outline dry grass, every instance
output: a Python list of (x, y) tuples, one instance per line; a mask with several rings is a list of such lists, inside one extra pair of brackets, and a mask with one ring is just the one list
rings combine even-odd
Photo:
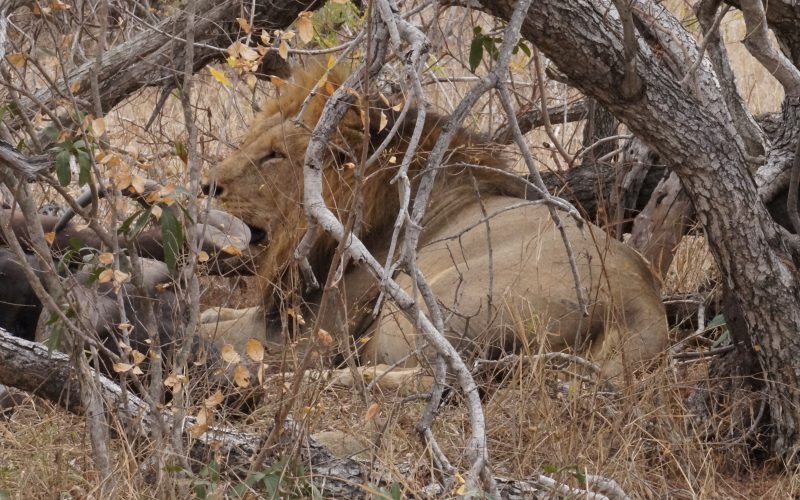
[[(614, 477), (632, 498), (765, 498), (791, 498), (800, 492), (800, 485), (793, 476), (777, 473), (767, 466), (749, 467), (731, 463), (743, 453), (743, 447), (718, 450), (699, 440), (691, 430), (691, 418), (683, 404), (692, 377), (677, 377), (674, 371), (661, 364), (612, 396), (593, 387), (559, 382), (557, 373), (540, 366), (517, 364), (504, 373), (482, 379), (490, 454), (496, 474), (507, 477), (528, 478), (550, 469), (553, 478), (577, 487), (576, 472)], [(93, 470), (83, 421), (37, 400), (31, 400), (20, 408), (10, 422), (0, 422), (4, 445), (0, 451), (0, 489), (13, 498), (91, 498), (99, 482)], [(309, 433), (336, 431), (376, 442), (375, 446), (366, 445), (356, 458), (402, 486), (405, 495), (417, 492), (430, 481), (432, 467), (429, 456), (413, 431), (422, 410), (423, 402), (402, 403), (396, 394), (377, 394), (374, 399), (381, 410), (367, 422), (369, 405), (351, 389), (330, 387), (322, 381), (305, 384), (292, 413)], [(457, 397), (443, 407), (433, 427), (443, 448), (460, 471), (469, 466), (461, 450), (469, 430), (468, 418)], [(115, 479), (118, 498), (163, 498), (166, 492), (181, 495), (180, 485), (157, 491), (130, 472), (136, 468), (123, 443), (117, 442)], [(218, 413), (214, 419), (257, 434), (265, 432), (284, 395), (281, 383), (273, 383), (265, 388), (265, 403), (241, 421)], [(220, 492), (236, 483), (221, 481), (216, 485)]]

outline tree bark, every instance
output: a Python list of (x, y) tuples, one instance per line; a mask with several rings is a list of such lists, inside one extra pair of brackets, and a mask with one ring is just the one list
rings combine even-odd
[[(800, 289), (795, 268), (787, 257), (788, 251), (758, 194), (743, 154), (728, 122), (713, 106), (715, 89), (711, 88), (688, 90), (679, 85), (682, 75), (669, 64), (670, 47), (662, 45), (664, 54), (639, 44), (639, 70), (644, 89), (641, 98), (627, 99), (618, 92), (625, 76), (621, 23), (606, 14), (614, 8), (608, 1), (578, 0), (566, 3), (553, 0), (541, 0), (531, 7), (522, 30), (523, 34), (553, 61), (575, 87), (604, 105), (636, 134), (657, 150), (668, 161), (691, 198), (726, 286), (733, 290), (754, 344), (760, 346), (758, 358), (765, 371), (774, 433), (773, 450), (781, 457), (795, 459), (800, 449), (800, 346), (795, 333), (800, 330)], [(483, 10), (507, 20), (513, 8), (513, 1), (482, 1)], [(665, 11), (657, 21), (679, 27), (679, 23)], [(798, 98), (788, 97), (784, 106), (793, 108), (799, 105)], [(634, 4), (647, 13), (647, 5), (634, 0)], [(650, 32), (652, 44), (661, 44), (656, 35)], [(670, 37), (682, 35), (675, 32), (672, 28)]]
[(691, 201), (683, 188), (677, 175), (672, 173), (658, 184), (647, 204), (636, 217), (631, 237), (629, 244), (638, 250), (649, 261), (654, 272), (661, 278), (665, 278), (671, 264), (677, 246), (690, 225), (689, 217), (693, 215)]

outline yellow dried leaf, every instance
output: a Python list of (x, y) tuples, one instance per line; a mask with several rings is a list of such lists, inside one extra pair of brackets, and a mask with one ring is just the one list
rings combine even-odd
[(377, 414), (379, 412), (380, 408), (379, 404), (374, 402), (373, 402), (367, 410), (365, 416), (364, 421), (367, 422), (371, 421)]
[(101, 253), (97, 255), (97, 258), (100, 263), (105, 265), (109, 265), (110, 264), (114, 261), (114, 257), (112, 253), (106, 252), (105, 253)]
[(234, 364), (235, 363), (239, 363), (241, 359), (240, 355), (236, 351), (233, 345), (229, 344), (225, 344), (222, 349), (221, 353), (222, 359), (228, 363)]
[(358, 340), (361, 344), (365, 344), (369, 342), (371, 339), (371, 337), (369, 336), (363, 336), (358, 339)]
[(250, 47), (240, 43), (239, 46), (239, 57), (247, 61), (254, 61), (258, 59), (259, 55), (257, 51)]
[(455, 489), (455, 494), (459, 496), (463, 496), (465, 493), (465, 481), (463, 477), (460, 473), (456, 472), (455, 474), (455, 478), (458, 484)]
[(319, 340), (322, 345), (326, 347), (330, 347), (334, 344), (334, 340), (330, 333), (324, 329), (320, 328), (317, 335)]
[[(129, 323), (118, 323), (117, 328), (121, 330), (125, 330), (129, 331), (133, 329), (133, 325)], [(122, 343), (120, 343), (120, 347), (124, 350), (125, 350), (129, 352), (132, 350), (129, 346), (125, 345)]]
[(105, 269), (99, 274), (97, 279), (98, 283), (107, 283), (111, 281), (114, 275), (114, 271), (111, 269)]
[(270, 37), (268, 33), (264, 30), (262, 30), (262, 32), (260, 36), (260, 39), (263, 45), (268, 46), (270, 45)]
[(290, 307), (288, 308), (287, 309), (287, 315), (293, 317), (297, 323), (301, 326), (305, 324), (304, 318), (303, 317), (295, 308), (291, 307)]
[(212, 408), (218, 405), (224, 401), (224, 397), (221, 391), (217, 390), (213, 395), (208, 398), (204, 400), (204, 406), (208, 408)]
[(309, 43), (313, 39), (314, 31), (313, 25), (311, 21), (311, 12), (306, 11), (300, 13), (296, 22), (297, 27), (299, 36), (301, 40), (305, 43)]
[(223, 252), (232, 255), (236, 256), (240, 256), (243, 254), (242, 253), (241, 249), (235, 246), (231, 245), (227, 245), (220, 250)]
[(383, 130), (387, 125), (388, 123), (388, 119), (386, 115), (382, 110), (380, 113), (379, 129), (378, 130), (379, 132)]
[(139, 366), (134, 366), (131, 372), (136, 375), (143, 375), (144, 373)]
[(330, 82), (326, 82), (325, 86), (325, 90), (328, 95), (332, 95), (334, 93), (335, 89), (335, 87)]
[(149, 204), (155, 204), (161, 197), (158, 191), (152, 191), (145, 196), (145, 201)]
[(122, 190), (126, 189), (131, 186), (133, 178), (130, 172), (127, 168), (118, 172), (112, 177), (112, 181), (118, 189)]
[(20, 69), (24, 66), (27, 59), (27, 54), (17, 52), (17, 53), (6, 54), (6, 58), (8, 62), (18, 69)]
[(197, 438), (201, 437), (209, 428), (208, 424), (203, 423), (202, 425), (198, 423), (189, 428), (188, 430), (192, 437)]
[(50, 3), (50, 8), (55, 11), (61, 11), (68, 10), (72, 7), (65, 3), (60, 0), (52, 0), (51, 5)]
[(143, 362), (146, 358), (146, 356), (142, 353), (136, 350), (132, 350), (131, 355), (133, 359), (134, 364), (137, 365)]
[(131, 183), (130, 184), (134, 189), (136, 193), (143, 193), (145, 189), (145, 178), (137, 175), (133, 175), (131, 179)]
[(156, 205), (155, 205), (151, 207), (151, 213), (156, 220), (160, 220), (160, 218), (163, 212), (163, 210), (160, 206)]
[(331, 70), (336, 64), (336, 59), (337, 58), (332, 55), (328, 55), (327, 61), (326, 65), (328, 70)]
[(53, 243), (55, 238), (55, 232), (48, 232), (44, 234), (45, 241), (46, 241), (48, 245), (52, 246)]
[(280, 88), (286, 84), (286, 81), (276, 76), (270, 76), (270, 79), (273, 84), (278, 88)]
[(236, 18), (237, 21), (239, 25), (245, 33), (250, 33), (251, 29), (251, 27), (249, 23), (246, 19), (242, 18)]
[(95, 119), (91, 121), (91, 125), (92, 131), (95, 136), (102, 136), (106, 131), (106, 124), (104, 118), (100, 117)]
[(80, 80), (76, 80), (70, 84), (69, 89), (71, 93), (76, 93), (80, 90), (81, 86), (81, 82)]
[(116, 271), (113, 271), (113, 278), (115, 282), (122, 283), (126, 281), (130, 278), (129, 274), (118, 270), (114, 270)]
[(234, 375), (234, 383), (241, 388), (245, 388), (249, 387), (250, 383), (250, 374), (248, 369), (241, 365), (239, 365), (235, 368)]
[(133, 368), (133, 364), (123, 363), (119, 362), (121, 363), (114, 363), (112, 366), (113, 371), (117, 373), (124, 373), (129, 371)]
[(212, 67), (209, 67), (209, 70), (213, 78), (226, 87), (230, 87), (233, 85), (222, 72)]
[(197, 423), (188, 429), (191, 435), (196, 438), (200, 437), (204, 433), (208, 430), (208, 416), (206, 408), (201, 408), (195, 418)]
[(247, 341), (245, 348), (245, 351), (247, 355), (252, 361), (259, 362), (263, 361), (265, 352), (263, 344), (257, 339), (252, 338)]
[(174, 392), (180, 391), (183, 385), (187, 379), (183, 376), (178, 375), (173, 373), (168, 376), (163, 382), (163, 386), (164, 385), (169, 388)]
[(390, 164), (394, 164), (398, 161), (397, 160), (396, 156), (392, 155), (389, 159), (388, 161)]
[(202, 250), (198, 253), (198, 262), (202, 263), (207, 262), (210, 258), (207, 252), (206, 252)]
[(349, 0), (331, 0), (333, 4), (336, 4), (343, 5), (347, 4)]
[(288, 58), (288, 52), (289, 48), (288, 45), (285, 40), (281, 40), (278, 50), (279, 55), (282, 59), (287, 60)]
[(175, 190), (175, 185), (172, 181), (166, 185), (161, 187), (158, 193), (161, 197), (165, 197), (171, 195)]

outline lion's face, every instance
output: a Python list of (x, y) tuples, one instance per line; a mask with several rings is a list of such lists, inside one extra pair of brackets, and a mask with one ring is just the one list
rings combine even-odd
[(279, 114), (259, 124), (238, 149), (219, 165), (217, 170), (215, 195), (227, 211), (240, 218), (254, 230), (254, 243), (266, 236), (271, 234), (289, 221), (295, 213), (302, 210), (299, 205), (302, 198), (302, 165), (309, 138), (308, 130), (283, 120)]

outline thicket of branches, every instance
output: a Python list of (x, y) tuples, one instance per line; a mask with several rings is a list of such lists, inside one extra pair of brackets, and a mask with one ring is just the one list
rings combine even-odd
[[(695, 221), (703, 229), (720, 275), (721, 311), (729, 344), (712, 348), (712, 381), (695, 391), (688, 404), (697, 420), (708, 422), (723, 413), (729, 425), (723, 430), (674, 424), (699, 442), (725, 434), (748, 461), (755, 447), (793, 467), (800, 442), (799, 344), (793, 336), (800, 326), (800, 246), (796, 196), (800, 174), (800, 12), (793, 1), (697, 1), (683, 21), (661, 4), (643, 0), (450, 3), (446, 6), (374, 0), (370, 3), (223, 1), (167, 2), (96, 0), (12, 1), (0, 5), (0, 140), (0, 178), (4, 204), (0, 225), (6, 246), (19, 258), (32, 254), (24, 273), (45, 310), (36, 332), (69, 355), (64, 358), (3, 334), (0, 346), (0, 382), (40, 395), (86, 417), (98, 487), (105, 496), (121, 490), (114, 478), (118, 460), (112, 436), (124, 437), (135, 452), (136, 475), (162, 493), (192, 489), (201, 497), (223, 476), (237, 488), (274, 494), (379, 495), (393, 497), (418, 490), (397, 480), (398, 469), (382, 474), (371, 466), (334, 456), (307, 435), (322, 388), (303, 376), (304, 363), (281, 354), (281, 370), (297, 368), (295, 376), (268, 376), (263, 347), (196, 355), (204, 272), (235, 267), (205, 248), (211, 201), (198, 198), (202, 179), (238, 140), (238, 132), (265, 96), (279, 91), (289, 63), (302, 64), (310, 58), (352, 67), (351, 77), (332, 95), (305, 155), (304, 182), (309, 231), (324, 230), (347, 248), (347, 257), (370, 268), (385, 293), (419, 328), (438, 355), (416, 428), (433, 463), (424, 482), (427, 494), (529, 495), (540, 491), (624, 498), (625, 493), (615, 480), (578, 469), (563, 483), (544, 474), (526, 482), (502, 479), (493, 467), (487, 431), (492, 425), (477, 385), (493, 384), (483, 365), (468, 366), (443, 336), (442, 314), (422, 275), (412, 273), (431, 182), (404, 198), (404, 237), (392, 242), (403, 257), (392, 265), (414, 276), (421, 297), (409, 297), (351, 231), (322, 202), (321, 166), (327, 141), (350, 103), (392, 93), (423, 120), (430, 106), (450, 120), (428, 161), (434, 166), (445, 157), (451, 135), (459, 125), (481, 130), (516, 151), (520, 168), (556, 220), (567, 217), (591, 220), (643, 252), (659, 275), (666, 278), (680, 241)], [(785, 92), (780, 113), (754, 115), (742, 96), (720, 26), (734, 19), (745, 25), (744, 47)], [(128, 283), (142, 296), (152, 298), (136, 241), (150, 226), (161, 236), (168, 292), (179, 298), (166, 315), (152, 299), (132, 312), (122, 291)], [(53, 260), (54, 234), (42, 228), (41, 205), (48, 200), (79, 214), (105, 250), (89, 252), (67, 246)], [(462, 456), (455, 456), (435, 431), (449, 369), (464, 412)], [(238, 410), (274, 396), (281, 399), (258, 432), (232, 428), (223, 407), (232, 402)], [(115, 347), (110, 350), (97, 333), (98, 284), (115, 292)], [(603, 410), (588, 410), (575, 403), (570, 412), (596, 411), (608, 420), (645, 417), (616, 394), (601, 396)], [(562, 360), (556, 356), (506, 359), (511, 367)], [(312, 480), (290, 482), (307, 474), (279, 457), (300, 456)], [(212, 248), (242, 264), (242, 248), (221, 245)], [(266, 385), (265, 379), (306, 395), (287, 398)], [(701, 357), (680, 343), (672, 362)], [(682, 474), (697, 467), (688, 453), (675, 461)], [(134, 322), (142, 325), (141, 351), (128, 336)], [(25, 220), (26, 238), (14, 236), (14, 217)], [(214, 358), (207, 374), (195, 376), (206, 355)], [(165, 320), (173, 324), (167, 344), (158, 329)], [(379, 408), (365, 395), (368, 422)], [(399, 165), (406, 165), (417, 146), (413, 139)], [(113, 383), (100, 374), (103, 365), (120, 379)], [(701, 312), (695, 340), (707, 332)], [(406, 194), (412, 184), (402, 174), (397, 179)], [(80, 191), (91, 202), (86, 209), (77, 202)], [(556, 395), (571, 390), (551, 380)], [(91, 278), (72, 273), (80, 263)], [(628, 488), (637, 479), (614, 477)], [(690, 298), (703, 311), (709, 302)], [(546, 471), (559, 478), (566, 468)]]

